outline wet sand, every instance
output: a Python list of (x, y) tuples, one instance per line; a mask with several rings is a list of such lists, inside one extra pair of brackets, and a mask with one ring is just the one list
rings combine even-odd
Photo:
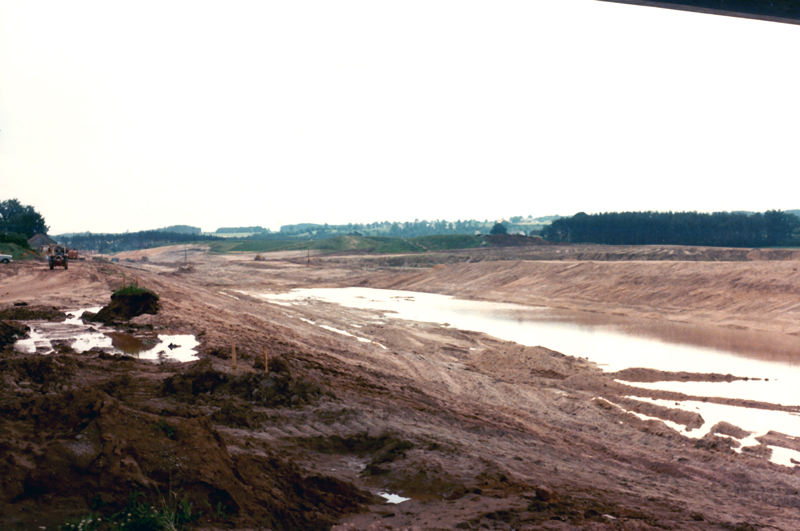
[[(67, 271), (49, 271), (41, 264), (16, 264), (0, 271), (0, 302), (5, 308), (17, 301), (68, 308), (103, 305), (124, 276), (159, 293), (163, 306), (158, 315), (134, 318), (130, 332), (145, 328), (156, 334), (193, 334), (200, 340), (200, 363), (153, 364), (64, 349), (41, 362), (29, 355), (5, 352), (0, 369), (3, 382), (2, 525), (50, 526), (88, 510), (99, 492), (109, 507), (125, 501), (132, 488), (148, 492), (168, 489), (169, 477), (181, 478), (182, 492), (200, 508), (203, 501), (223, 502), (230, 509), (224, 525), (238, 529), (455, 529), (720, 529), (765, 527), (794, 530), (800, 520), (800, 480), (794, 467), (770, 463), (769, 444), (790, 447), (792, 439), (775, 431), (747, 449), (735, 448), (736, 427), (721, 427), (696, 441), (664, 421), (686, 427), (699, 425), (701, 418), (673, 405), (681, 399), (673, 392), (645, 390), (646, 396), (631, 396), (635, 382), (622, 382), (582, 357), (506, 342), (484, 334), (427, 323), (399, 322), (368, 311), (321, 303), (292, 307), (275, 305), (239, 292), (286, 291), (293, 288), (363, 286), (421, 291), (663, 322), (686, 322), (707, 327), (738, 327), (792, 337), (798, 330), (800, 278), (794, 261), (691, 262), (652, 260), (610, 261), (519, 259), (518, 250), (495, 250), (496, 261), (464, 262), (462, 253), (396, 257), (402, 265), (386, 268), (377, 257), (315, 256), (311, 268), (290, 256), (256, 263), (250, 255), (218, 257), (198, 253), (190, 268), (181, 267), (183, 248), (149, 253), (147, 262), (113, 264), (78, 262)], [(212, 530), (224, 524), (207, 513), (196, 525)], [(410, 498), (399, 505), (385, 503), (380, 491)], [(584, 256), (608, 255), (609, 249), (584, 248)], [(654, 254), (674, 257), (676, 249), (653, 249)], [(232, 367), (231, 344), (236, 344), (238, 364)], [(265, 372), (262, 360), (265, 349), (272, 371)], [(640, 248), (629, 256), (645, 257)], [(686, 249), (696, 259), (701, 251)]]

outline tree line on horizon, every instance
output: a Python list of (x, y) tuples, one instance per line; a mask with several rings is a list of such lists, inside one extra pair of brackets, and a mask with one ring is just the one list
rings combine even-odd
[(763, 213), (718, 212), (712, 213), (684, 212), (618, 212), (594, 214), (579, 213), (571, 217), (555, 220), (542, 231), (542, 237), (553, 242), (572, 243), (589, 243), (613, 245), (649, 245), (653, 244), (730, 247), (758, 247), (781, 246), (796, 244), (800, 241), (800, 217), (794, 214), (776, 210), (771, 210)]
[(216, 241), (224, 239), (216, 236), (199, 234), (191, 232), (176, 232), (161, 230), (150, 230), (130, 233), (112, 234), (78, 233), (80, 234), (61, 235), (57, 238), (59, 242), (69, 247), (89, 251), (97, 251), (101, 253), (112, 253), (170, 245), (194, 243), (200, 241)]
[[(279, 239), (283, 237), (308, 238), (317, 238), (337, 236), (349, 234), (371, 237), (378, 236), (409, 238), (437, 235), (473, 235), (477, 233), (486, 234), (494, 227), (496, 220), (471, 220), (454, 221), (440, 220), (417, 220), (406, 222), (381, 221), (372, 223), (353, 223), (338, 225), (304, 223), (282, 226), (279, 233), (264, 233), (251, 235), (248, 239)], [(539, 218), (512, 216), (502, 222), (509, 233), (537, 233), (548, 223), (560, 216), (548, 216)]]
[[(770, 210), (762, 213), (742, 212), (615, 212), (595, 214), (578, 213), (571, 217), (550, 216), (539, 218), (515, 216), (501, 222), (506, 233), (539, 235), (552, 242), (622, 245), (642, 245), (655, 244), (742, 247), (760, 247), (800, 245), (800, 211)], [(262, 227), (243, 227), (218, 229), (217, 233), (243, 232), (247, 229), (263, 229), (245, 239), (285, 239), (294, 240), (323, 239), (348, 234), (352, 235), (409, 238), (424, 236), (497, 233), (498, 227), (494, 221), (460, 220), (455, 222), (415, 220), (403, 223), (385, 221), (365, 224), (330, 225), (307, 224), (285, 225), (278, 234)], [(199, 228), (186, 225), (175, 225), (161, 229), (113, 234), (76, 233), (57, 236), (61, 243), (79, 249), (113, 252), (201, 241), (224, 240), (218, 235), (201, 233)], [(27, 249), (27, 239), (36, 234), (49, 232), (44, 219), (32, 206), (23, 205), (16, 199), (0, 201), (0, 243), (13, 243)]]

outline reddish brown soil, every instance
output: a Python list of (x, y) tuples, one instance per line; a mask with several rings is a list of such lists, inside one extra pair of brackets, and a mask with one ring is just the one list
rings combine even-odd
[[(86, 515), (93, 505), (108, 513), (123, 507), (131, 492), (140, 492), (154, 502), (173, 492), (205, 515), (192, 525), (206, 528), (263, 529), (797, 529), (800, 522), (800, 476), (795, 469), (770, 463), (764, 445), (737, 455), (724, 435), (694, 442), (656, 420), (644, 421), (616, 406), (691, 426), (701, 422), (697, 414), (623, 398), (628, 388), (584, 359), (565, 356), (542, 347), (521, 347), (479, 333), (395, 320), (375, 321), (375, 313), (320, 303), (291, 307), (271, 304), (239, 292), (282, 291), (297, 287), (352, 286), (388, 287), (646, 318), (759, 329), (788, 337), (798, 333), (800, 278), (795, 260), (765, 260), (765, 253), (671, 248), (540, 247), (392, 257), (315, 256), (306, 268), (306, 254), (215, 256), (196, 250), (183, 268), (184, 248), (127, 254), (120, 265), (78, 260), (67, 270), (50, 270), (41, 262), (14, 263), (0, 268), (0, 311), (21, 300), (38, 307), (79, 308), (106, 305), (114, 288), (133, 279), (160, 295), (160, 313), (133, 318), (131, 331), (196, 334), (201, 342), (201, 362), (159, 365), (98, 352), (76, 353), (64, 345), (49, 356), (19, 354), (7, 348), (0, 359), (0, 529), (53, 529), (69, 517)], [(413, 498), (399, 505), (385, 504), (375, 495), (382, 490)], [(629, 382), (663, 378), (643, 370), (626, 375)], [(719, 375), (672, 374), (673, 379), (715, 379), (728, 372), (721, 368)], [(766, 444), (794, 444), (777, 431), (762, 438)], [(356, 330), (369, 344), (319, 327)], [(721, 426), (717, 432), (736, 436), (737, 426)], [(268, 354), (270, 372), (264, 371), (263, 352)], [(235, 342), (238, 366), (230, 357)]]

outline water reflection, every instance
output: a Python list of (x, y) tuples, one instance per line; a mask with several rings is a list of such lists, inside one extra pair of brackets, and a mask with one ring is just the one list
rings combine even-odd
[[(774, 411), (744, 408), (698, 401), (685, 401), (680, 403), (680, 407), (698, 412), (703, 418), (705, 422), (700, 430), (686, 430), (683, 426), (675, 425), (671, 427), (691, 438), (699, 439), (707, 435), (717, 423), (735, 418), (737, 426), (744, 428), (750, 434), (738, 440), (743, 447), (761, 445), (758, 437), (778, 427), (780, 432), (786, 434), (800, 434), (800, 417), (780, 411)], [(800, 462), (800, 451), (773, 445), (768, 445), (772, 452), (771, 461), (791, 467), (795, 464), (792, 460)], [(644, 399), (653, 403), (668, 407), (672, 406), (672, 402), (655, 399)], [(739, 447), (736, 451), (741, 452), (743, 448)]]
[(151, 349), (153, 345), (145, 345), (145, 341), (141, 338), (122, 332), (109, 332), (105, 334), (111, 339), (113, 347), (126, 354), (133, 355), (138, 355), (140, 352)]
[(96, 325), (85, 324), (80, 318), (85, 311), (98, 312), (100, 307), (66, 312), (69, 318), (62, 322), (30, 321), (25, 323), (31, 328), (30, 337), (16, 342), (14, 348), (20, 352), (31, 353), (49, 354), (55, 351), (54, 344), (62, 343), (69, 344), (74, 351), (81, 353), (96, 348), (107, 352), (128, 355), (141, 359), (156, 361), (176, 361), (183, 362), (197, 360), (196, 348), (200, 345), (193, 335), (160, 335), (156, 338), (139, 337)]
[[(541, 346), (577, 357), (587, 357), (610, 372), (639, 367), (673, 372), (718, 373), (751, 378), (747, 381), (721, 382), (679, 382), (631, 383), (638, 387), (674, 391), (691, 396), (737, 398), (787, 405), (800, 405), (800, 398), (796, 391), (800, 382), (800, 339), (788, 336), (728, 328), (698, 326), (682, 323), (666, 323), (585, 313), (570, 313), (542, 307), (529, 307), (513, 304), (462, 300), (443, 295), (364, 288), (304, 289), (281, 294), (249, 294), (282, 304), (323, 301), (361, 309), (374, 310), (379, 316), (434, 323), (487, 333), (497, 338), (529, 346)], [(743, 408), (695, 401), (682, 403), (679, 407), (701, 411), (706, 432), (720, 420), (725, 420), (757, 435), (773, 430), (800, 438), (800, 417), (785, 412)], [(792, 459), (800, 461), (800, 453), (774, 446), (772, 460), (790, 466)]]
[(668, 371), (686, 371), (706, 373), (729, 373), (750, 378), (771, 379), (797, 377), (800, 383), (800, 339), (754, 331), (703, 327), (682, 323), (666, 323), (586, 313), (566, 312), (543, 307), (530, 307), (514, 304), (463, 300), (441, 295), (366, 288), (343, 288), (339, 289), (303, 289), (281, 294), (252, 294), (274, 302), (287, 303), (317, 300), (331, 302), (350, 307), (389, 312), (388, 316), (409, 320), (445, 324), (462, 329), (481, 331), (499, 338), (530, 346), (543, 346), (569, 355), (587, 357), (612, 372), (631, 367), (642, 367)]

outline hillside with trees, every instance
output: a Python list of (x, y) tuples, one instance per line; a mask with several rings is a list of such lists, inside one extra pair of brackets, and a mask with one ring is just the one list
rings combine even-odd
[(73, 248), (89, 251), (95, 251), (103, 253), (111, 253), (171, 245), (204, 241), (215, 241), (221, 239), (217, 237), (193, 233), (177, 232), (166, 232), (162, 230), (151, 230), (131, 233), (113, 234), (94, 234), (89, 232), (79, 234), (63, 235), (56, 238), (59, 242)]
[(198, 235), (203, 233), (201, 229), (202, 228), (185, 225), (174, 225), (158, 229), (157, 230), (161, 232), (167, 232), (189, 234), (194, 234)]
[(260, 226), (251, 226), (247, 227), (221, 227), (216, 230), (214, 234), (238, 234), (245, 233), (249, 234), (258, 233), (267, 233), (272, 232), (268, 229)]
[(739, 213), (721, 212), (709, 213), (687, 212), (630, 212), (591, 214), (579, 213), (569, 218), (562, 218), (554, 221), (541, 232), (543, 237), (554, 242), (608, 244), (613, 245), (640, 245), (657, 244), (732, 247), (762, 247), (796, 245), (800, 240), (800, 217), (774, 209), (763, 213)]

